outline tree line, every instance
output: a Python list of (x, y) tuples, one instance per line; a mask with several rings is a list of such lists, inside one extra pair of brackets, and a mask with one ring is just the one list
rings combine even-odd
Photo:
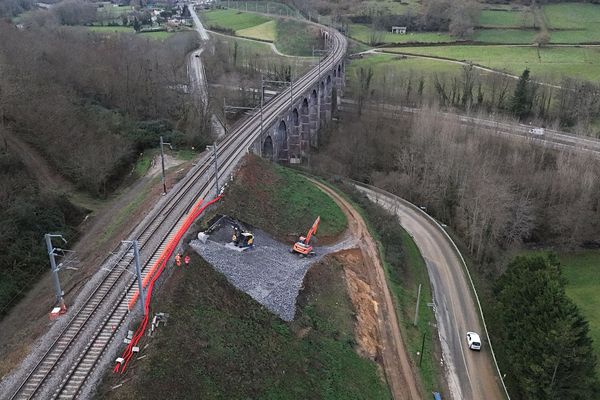
[[(378, 68), (369, 72), (369, 67), (358, 66), (351, 69), (349, 84), (349, 95), (364, 104), (368, 102), (396, 104), (413, 107), (432, 106), (469, 112), (481, 112), (514, 116), (522, 121), (558, 129), (567, 129), (579, 135), (599, 136), (600, 132), (595, 131), (595, 122), (600, 116), (600, 84), (567, 77), (563, 77), (558, 85), (541, 84), (528, 70), (523, 71), (519, 80), (507, 75), (498, 73), (483, 73), (472, 65), (463, 65), (459, 72), (453, 73), (422, 72), (409, 68), (402, 70), (394, 66)], [(399, 62), (407, 58), (399, 56)], [(368, 83), (365, 79), (371, 75)]]
[(567, 248), (590, 245), (600, 246), (600, 162), (589, 155), (566, 151), (557, 152), (524, 139), (509, 139), (493, 135), (494, 129), (484, 134), (481, 127), (465, 126), (455, 117), (442, 117), (435, 108), (411, 115), (398, 114), (392, 117), (365, 110), (362, 116), (343, 114), (344, 122), (324, 135), (323, 149), (311, 161), (318, 169), (370, 183), (424, 206), (440, 220), (454, 228), (485, 274), (496, 277), (502, 269), (503, 257), (507, 252), (536, 244), (552, 245)]
[(68, 240), (75, 236), (75, 228), (83, 216), (83, 211), (72, 205), (64, 195), (41, 190), (36, 180), (28, 172), (17, 154), (4, 149), (0, 153), (0, 217), (0, 223), (3, 227), (0, 236), (0, 319), (9, 311), (12, 304), (26, 293), (25, 290), (43, 274), (48, 270), (48, 257), (43, 241), (43, 234), (60, 231)]
[[(0, 80), (1, 99), (7, 128), (33, 145), (66, 177), (81, 188), (97, 195), (106, 195), (115, 186), (138, 152), (151, 143), (154, 147), (160, 134), (172, 136), (179, 142), (200, 146), (208, 140), (210, 133), (206, 128), (199, 108), (184, 90), (188, 80), (185, 65), (186, 54), (197, 45), (195, 33), (176, 35), (164, 42), (145, 40), (130, 34), (118, 35), (101, 35), (82, 29), (60, 27), (19, 29), (7, 24), (1, 24), (0, 31), (3, 41), (0, 47), (0, 56), (5, 62)], [(151, 128), (150, 121), (156, 121), (155, 125), (165, 128), (161, 133)]]
[(556, 249), (600, 248), (600, 161), (589, 155), (567, 150), (555, 151), (525, 138), (513, 139), (493, 135), (494, 128), (482, 133), (482, 127), (465, 126), (455, 117), (442, 116), (438, 108), (429, 108), (417, 114), (384, 114), (365, 108), (361, 116), (347, 111), (340, 115), (341, 122), (321, 131), (319, 152), (311, 158), (311, 167), (321, 173), (348, 177), (380, 187), (425, 208), (430, 214), (453, 230), (455, 239), (473, 260), (471, 264), (483, 281), (484, 307), (490, 322), (494, 347), (512, 397), (526, 400), (553, 399), (596, 399), (600, 393), (595, 367), (597, 361), (593, 353), (587, 323), (571, 300), (565, 294), (565, 282), (555, 258), (518, 258), (511, 261), (511, 256), (525, 248), (552, 247)]
[(19, 159), (22, 155), (12, 151), (7, 144), (7, 134), (31, 144), (57, 172), (81, 190), (99, 198), (108, 196), (123, 181), (140, 151), (157, 146), (161, 135), (176, 146), (201, 148), (212, 140), (211, 126), (199, 99), (187, 94), (187, 53), (198, 45), (196, 32), (177, 34), (163, 42), (140, 38), (132, 34), (98, 34), (86, 29), (33, 23), (23, 28), (17, 27), (10, 23), (0, 22), (0, 166), (0, 222), (4, 228), (0, 237), (0, 317), (47, 268), (47, 255), (44, 250), (43, 233), (60, 232), (71, 238), (75, 236), (84, 213), (71, 203), (67, 195), (46, 191)]
[(506, 271), (494, 285), (493, 312), (487, 314), (492, 326), (494, 346), (499, 356), (500, 368), (507, 373), (505, 379), (512, 397), (525, 400), (578, 399), (591, 399), (600, 397), (600, 386), (595, 368), (598, 361), (593, 352), (588, 324), (574, 303), (565, 294), (566, 281), (562, 275), (560, 265), (555, 255), (543, 256), (520, 256), (510, 262)]

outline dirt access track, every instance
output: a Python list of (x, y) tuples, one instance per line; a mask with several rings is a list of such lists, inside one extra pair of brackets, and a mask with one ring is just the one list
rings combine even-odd
[(385, 274), (377, 246), (370, 234), (363, 218), (353, 207), (350, 203), (331, 188), (315, 180), (307, 178), (333, 199), (346, 215), (350, 232), (359, 239), (359, 247), (363, 255), (365, 268), (364, 275), (366, 282), (372, 290), (377, 312), (377, 327), (379, 338), (381, 344), (380, 353), (387, 382), (394, 399), (398, 400), (423, 398), (402, 337), (400, 331), (396, 312), (396, 308), (386, 281)]

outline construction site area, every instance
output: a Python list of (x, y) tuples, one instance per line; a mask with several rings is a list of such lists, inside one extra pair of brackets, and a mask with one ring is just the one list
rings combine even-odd
[[(247, 238), (236, 244), (236, 235), (241, 223), (226, 216), (222, 216), (209, 228), (210, 233), (200, 232), (198, 240), (192, 240), (189, 245), (216, 270), (224, 275), (231, 284), (251, 297), (285, 321), (293, 320), (296, 309), (296, 300), (307, 270), (325, 255), (356, 246), (356, 240), (350, 237), (330, 246), (313, 247), (312, 254), (308, 256), (291, 250), (290, 246), (276, 240), (262, 230), (245, 230), (237, 236), (252, 237), (250, 245)], [(307, 236), (309, 246), (312, 229)]]
[[(168, 324), (161, 327), (142, 351), (144, 355), (131, 364), (126, 390), (119, 376), (107, 376), (99, 391), (108, 398), (129, 398), (132, 389), (139, 396), (175, 395), (181, 390), (175, 382), (183, 378), (201, 394), (227, 393), (233, 398), (289, 392), (290, 387), (303, 398), (319, 398), (333, 384), (336, 391), (351, 397), (369, 392), (372, 398), (407, 398), (407, 386), (418, 396), (411, 365), (400, 332), (394, 303), (388, 288), (378, 249), (363, 219), (343, 196), (322, 183), (310, 180), (295, 172), (263, 161), (255, 157), (247, 157), (221, 199), (191, 231), (182, 251), (186, 254), (186, 263), (173, 268), (160, 297), (153, 301), (152, 308), (168, 316)], [(171, 385), (156, 385), (147, 378), (157, 373), (165, 374), (176, 381)], [(231, 392), (236, 379), (244, 379), (245, 384)], [(192, 363), (202, 371), (189, 374)], [(207, 391), (208, 381), (216, 392)]]

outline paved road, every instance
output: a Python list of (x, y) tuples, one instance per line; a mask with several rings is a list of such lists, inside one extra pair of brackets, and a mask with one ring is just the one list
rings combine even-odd
[[(206, 76), (201, 56), (205, 48), (202, 47), (190, 53), (188, 63), (188, 72), (190, 80), (191, 91), (199, 96), (205, 107), (208, 107), (209, 100)], [(195, 28), (199, 35), (202, 41), (209, 41), (209, 36), (192, 5), (190, 5), (189, 9), (193, 20)], [(214, 131), (217, 137), (220, 138), (226, 134), (224, 126), (216, 115), (212, 113), (211, 118), (211, 122)]]
[[(380, 190), (357, 186), (359, 190), (366, 194), (371, 199), (397, 215), (403, 227), (414, 239), (426, 263), (434, 295), (435, 310), (446, 375), (452, 398), (456, 400), (498, 400), (504, 398), (493, 361), (485, 331), (480, 319), (479, 309), (473, 295), (468, 277), (465, 272), (461, 261), (449, 240), (441, 229), (420, 210), (394, 195)], [(476, 331), (482, 335), (483, 347), (482, 352), (474, 352), (467, 348), (465, 336), (467, 331)]]
[(188, 8), (192, 17), (196, 31), (199, 33), (201, 40), (205, 41), (209, 41), (209, 36), (206, 30), (202, 24), (192, 4), (190, 4)]

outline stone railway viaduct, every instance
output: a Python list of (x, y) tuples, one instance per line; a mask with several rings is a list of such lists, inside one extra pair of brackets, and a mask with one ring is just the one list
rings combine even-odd
[[(335, 67), (321, 70), (319, 81), (303, 93), (297, 93), (293, 90), (291, 107), (279, 115), (275, 123), (263, 126), (263, 131), (250, 150), (254, 153), (276, 162), (297, 164), (306, 158), (310, 148), (318, 147), (318, 132), (320, 128), (327, 124), (337, 110), (345, 79), (345, 63), (341, 61)], [(329, 46), (330, 36), (328, 31), (322, 30), (321, 33), (327, 46)]]

